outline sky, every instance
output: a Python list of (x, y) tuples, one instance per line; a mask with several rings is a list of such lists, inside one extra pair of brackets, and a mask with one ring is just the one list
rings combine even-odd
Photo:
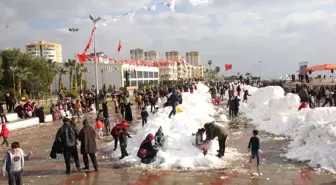
[[(154, 11), (147, 11), (143, 10), (136, 13), (131, 21), (127, 16), (120, 18), (118, 22), (109, 21), (106, 26), (98, 26), (96, 33), (96, 50), (104, 52), (110, 57), (121, 59), (129, 59), (129, 49), (140, 48), (147, 50), (157, 50), (163, 58), (166, 51), (177, 50), (184, 56), (186, 51), (200, 51), (201, 63), (206, 65), (208, 60), (212, 60), (212, 66), (221, 66), (221, 74), (230, 75), (249, 72), (258, 77), (261, 71), (262, 76), (283, 76), (287, 74), (293, 74), (299, 67), (299, 62), (307, 61), (310, 65), (318, 64), (335, 63), (336, 54), (335, 50), (336, 40), (336, 0), (212, 0), (207, 4), (196, 6), (191, 5), (189, 0), (176, 0), (175, 14), (167, 6), (161, 5)], [(60, 0), (56, 1), (36, 0), (1, 0), (0, 5), (0, 48), (13, 47), (24, 49), (25, 44), (43, 40), (59, 43), (63, 45), (63, 60), (73, 57), (73, 53), (82, 53), (87, 42), (92, 28), (92, 22), (87, 16), (91, 14), (108, 19), (112, 16), (116, 16), (132, 12), (147, 6), (160, 3), (165, 0), (101, 0), (97, 1), (85, 0)], [(72, 27), (79, 28), (75, 36), (75, 43), (73, 43), (72, 34), (67, 30)], [(224, 64), (232, 64), (232, 71), (225, 71)], [(121, 53), (116, 52), (119, 39), (122, 43)], [(92, 47), (89, 52), (93, 51)]]

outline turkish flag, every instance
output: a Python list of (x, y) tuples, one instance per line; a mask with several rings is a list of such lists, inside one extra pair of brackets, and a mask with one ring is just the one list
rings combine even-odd
[(118, 47), (117, 51), (120, 52), (122, 45), (121, 46), (121, 41), (119, 39)]
[(225, 64), (225, 67), (226, 71), (233, 69), (232, 68), (232, 64)]

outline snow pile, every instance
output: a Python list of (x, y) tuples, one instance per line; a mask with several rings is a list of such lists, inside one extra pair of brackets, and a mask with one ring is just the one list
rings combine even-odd
[(318, 166), (331, 171), (336, 170), (336, 108), (326, 108), (306, 109), (298, 110), (300, 103), (299, 96), (292, 94), (288, 94), (285, 96), (282, 88), (270, 86), (256, 90), (248, 100), (248, 104), (241, 104), (241, 111), (245, 113), (247, 117), (252, 118), (252, 122), (258, 129), (266, 131), (273, 134), (287, 136), (292, 139), (285, 157), (291, 159), (302, 161), (309, 161), (311, 166), (318, 167)]
[[(216, 112), (210, 102), (210, 95), (208, 92), (208, 87), (202, 84), (198, 84), (197, 89), (193, 94), (187, 93), (183, 93), (183, 104), (179, 106), (183, 109), (183, 112), (177, 114), (170, 119), (169, 120), (168, 116), (172, 108), (168, 107), (160, 109), (154, 115), (150, 114), (147, 124), (142, 128), (140, 123), (137, 128), (137, 133), (128, 140), (128, 145), (127, 150), (130, 155), (120, 161), (120, 165), (125, 165), (129, 166), (140, 165), (140, 160), (136, 155), (141, 142), (144, 140), (148, 133), (156, 134), (155, 133), (161, 125), (162, 126), (165, 137), (164, 147), (159, 150), (156, 160), (151, 164), (156, 168), (161, 168), (165, 169), (169, 168), (196, 169), (222, 168), (228, 165), (232, 161), (242, 157), (235, 149), (227, 148), (225, 152), (225, 157), (221, 158), (216, 157), (218, 147), (218, 143), (216, 139), (209, 144), (209, 149), (208, 153), (205, 157), (201, 150), (197, 148), (193, 145), (196, 137), (191, 134), (196, 132), (205, 123), (213, 120), (212, 116), (216, 114)], [(112, 153), (112, 157), (116, 158), (120, 156), (119, 150)]]

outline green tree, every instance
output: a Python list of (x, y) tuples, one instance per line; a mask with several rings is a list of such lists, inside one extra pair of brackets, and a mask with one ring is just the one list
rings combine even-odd
[(73, 84), (72, 81), (73, 83), (73, 79), (74, 71), (76, 74), (75, 70), (76, 72), (75, 68), (76, 64), (76, 60), (74, 60), (68, 59), (66, 63), (65, 62), (65, 67), (68, 69), (69, 73), (69, 81), (70, 85), (69, 89), (73, 89), (73, 85), (77, 86), (77, 84)]
[(79, 72), (78, 76), (77, 80), (78, 79), (80, 86), (80, 90), (83, 90), (83, 73), (87, 73), (88, 71), (88, 69), (83, 65), (85, 64), (79, 64), (81, 65), (77, 65), (78, 71)]
[(62, 87), (63, 81), (62, 80), (62, 76), (68, 74), (69, 72), (66, 68), (60, 67), (59, 68), (58, 72), (59, 76), (59, 81), (58, 79), (59, 86), (59, 90), (63, 89), (65, 87)]
[(19, 94), (21, 95), (22, 84), (22, 80), (23, 81), (27, 80), (29, 75), (32, 75), (32, 72), (27, 68), (25, 68), (19, 67), (16, 74), (15, 74), (17, 81), (17, 89)]
[(4, 69), (1, 55), (0, 58), (0, 80), (4, 79), (3, 78)]

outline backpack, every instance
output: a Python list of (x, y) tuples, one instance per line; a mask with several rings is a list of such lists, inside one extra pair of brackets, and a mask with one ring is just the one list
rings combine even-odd
[(141, 159), (142, 159), (146, 158), (147, 154), (147, 150), (145, 149), (140, 148), (137, 153), (137, 156)]

